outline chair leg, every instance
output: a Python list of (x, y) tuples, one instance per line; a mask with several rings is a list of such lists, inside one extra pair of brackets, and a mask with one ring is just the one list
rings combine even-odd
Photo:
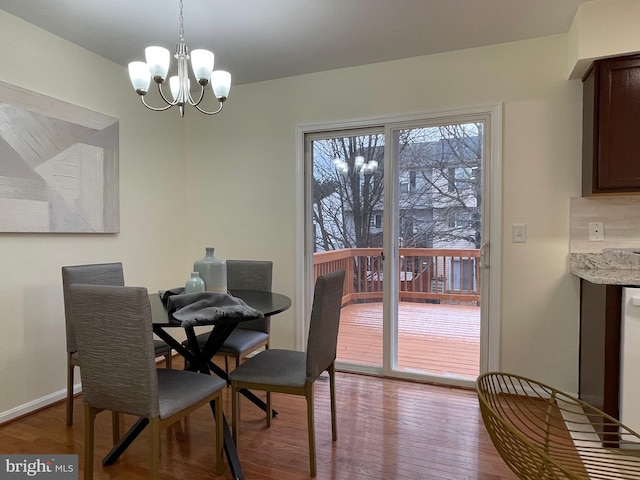
[(337, 430), (336, 409), (335, 386), (335, 365), (333, 362), (328, 368), (330, 383), (331, 414), (332, 436), (332, 440), (335, 441), (337, 440)]
[(92, 407), (85, 403), (84, 406), (84, 427), (85, 431), (84, 452), (84, 480), (93, 480), (93, 467), (94, 445), (94, 423), (96, 414), (96, 410)]
[(311, 477), (315, 477), (317, 473), (316, 468), (316, 458), (315, 439), (314, 416), (313, 382), (307, 382), (306, 391), (307, 408), (308, 426), (309, 447), (310, 469), (310, 473)]
[(222, 475), (224, 470), (223, 449), (223, 420), (222, 397), (220, 394), (214, 402), (216, 431), (216, 468), (215, 470), (217, 475)]
[(118, 412), (112, 411), (112, 433), (113, 445), (115, 446), (118, 442), (120, 439), (120, 417)]
[(228, 373), (229, 373), (229, 366), (228, 359), (228, 355), (224, 355), (225, 367), (225, 372)]
[(168, 369), (172, 369), (172, 354), (171, 349), (170, 351), (164, 354), (165, 362), (165, 367)]
[(71, 353), (67, 353), (67, 387), (66, 410), (66, 425), (70, 427), (73, 423), (73, 400), (74, 378), (74, 371), (75, 365), (72, 364)]
[(271, 428), (271, 421), (273, 416), (272, 401), (271, 392), (267, 390), (266, 395), (266, 422), (267, 428)]
[(237, 436), (239, 416), (239, 396), (238, 391), (236, 386), (233, 381), (231, 384), (232, 408), (232, 437), (237, 447)]
[(149, 423), (150, 433), (150, 459), (149, 476), (150, 480), (159, 480), (160, 449), (161, 431), (160, 420), (158, 416), (150, 419)]
[(238, 368), (240, 366), (240, 362), (241, 358), (240, 359), (240, 354), (239, 354), (235, 356), (235, 368)]

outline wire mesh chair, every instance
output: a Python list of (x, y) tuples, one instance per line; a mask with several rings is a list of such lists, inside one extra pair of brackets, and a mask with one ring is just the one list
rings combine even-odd
[(611, 416), (580, 400), (554, 388), (524, 377), (506, 373), (490, 372), (477, 377), (476, 386), (483, 420), (493, 443), (504, 461), (519, 478), (528, 480), (567, 479), (575, 480), (592, 479), (612, 480), (619, 479), (640, 479), (640, 436)]

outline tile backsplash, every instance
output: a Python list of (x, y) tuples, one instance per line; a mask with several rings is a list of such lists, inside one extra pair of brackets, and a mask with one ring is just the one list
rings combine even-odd
[[(570, 253), (602, 253), (603, 248), (640, 248), (640, 195), (634, 196), (580, 197), (570, 198)], [(604, 222), (604, 240), (595, 242), (589, 240), (589, 222)]]

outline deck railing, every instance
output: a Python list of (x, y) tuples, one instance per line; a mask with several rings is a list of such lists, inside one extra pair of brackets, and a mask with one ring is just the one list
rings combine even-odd
[[(400, 301), (448, 301), (479, 302), (480, 272), (479, 249), (400, 248), (399, 271), (399, 286)], [(343, 305), (357, 300), (382, 301), (383, 277), (382, 249), (376, 248), (350, 248), (314, 254), (314, 278), (341, 268), (346, 271), (343, 299)]]

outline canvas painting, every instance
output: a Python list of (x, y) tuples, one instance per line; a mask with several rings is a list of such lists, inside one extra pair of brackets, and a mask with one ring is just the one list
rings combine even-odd
[(119, 233), (119, 125), (117, 119), (21, 88), (0, 82), (0, 232), (101, 233)]

